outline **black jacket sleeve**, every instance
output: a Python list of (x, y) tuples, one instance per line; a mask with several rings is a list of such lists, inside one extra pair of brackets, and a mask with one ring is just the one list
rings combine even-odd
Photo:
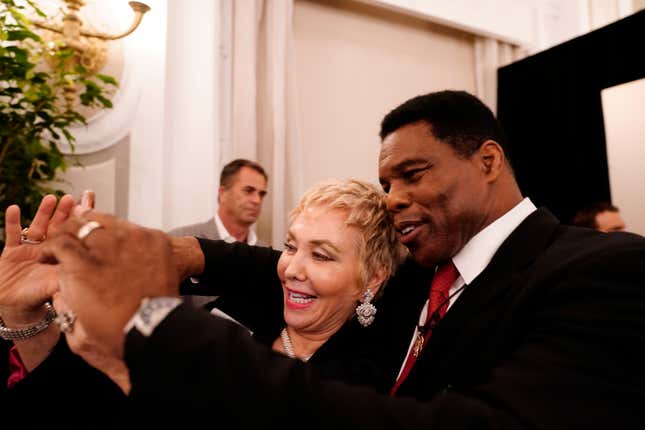
[(213, 305), (226, 313), (252, 331), (261, 342), (267, 343), (273, 341), (277, 335), (276, 329), (283, 327), (283, 297), (281, 283), (277, 275), (277, 264), (281, 253), (268, 247), (252, 246), (238, 242), (230, 244), (220, 240), (198, 239), (205, 258), (205, 270), (199, 277), (199, 282), (195, 283), (189, 279), (182, 284), (181, 294), (219, 296)]
[[(287, 358), (259, 344), (237, 325), (182, 305), (176, 309), (158, 326), (150, 337), (145, 337), (135, 330), (129, 332), (126, 341), (126, 361), (129, 368), (133, 386), (131, 397), (136, 408), (146, 414), (156, 410), (164, 410), (168, 419), (172, 420), (181, 415), (189, 422), (207, 414), (241, 429), (270, 428), (306, 428), (315, 429), (344, 428), (396, 429), (443, 428), (488, 428), (485, 423), (491, 410), (478, 399), (467, 400), (471, 414), (463, 411), (464, 402), (451, 403), (449, 398), (457, 395), (449, 392), (428, 403), (379, 395), (369, 388), (348, 386), (339, 382), (321, 381), (315, 369), (297, 360)], [(502, 415), (495, 420), (497, 428), (520, 428), (510, 417)], [(480, 409), (480, 413), (471, 413)]]
[(239, 293), (239, 286), (261, 290), (266, 285), (276, 286), (280, 284), (276, 269), (277, 263), (280, 257), (280, 252), (269, 247), (253, 246), (238, 242), (232, 243), (227, 243), (222, 240), (212, 240), (197, 238), (205, 258), (205, 271), (196, 278), (200, 281), (196, 284), (188, 280), (182, 284), (181, 293), (202, 295), (217, 296)]

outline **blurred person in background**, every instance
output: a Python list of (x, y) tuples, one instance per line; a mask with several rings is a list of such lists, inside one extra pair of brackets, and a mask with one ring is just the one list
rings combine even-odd
[(620, 213), (619, 208), (608, 202), (597, 202), (579, 210), (574, 216), (572, 224), (576, 226), (590, 228), (604, 232), (625, 231), (626, 225)]

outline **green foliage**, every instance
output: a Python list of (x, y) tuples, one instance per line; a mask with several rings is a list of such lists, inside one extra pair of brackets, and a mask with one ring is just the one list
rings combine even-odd
[[(104, 95), (105, 85), (117, 86), (115, 78), (102, 75), (91, 76), (82, 66), (70, 67), (70, 60), (75, 54), (73, 50), (62, 47), (53, 50), (45, 44), (25, 15), (25, 11), (45, 17), (34, 1), (27, 0), (27, 4), (13, 0), (0, 0), (0, 230), (4, 231), (4, 215), (7, 207), (12, 204), (19, 204), (22, 210), (22, 224), (27, 225), (33, 216), (42, 197), (50, 192), (62, 196), (62, 192), (47, 185), (56, 182), (60, 173), (65, 171), (68, 163), (58, 147), (65, 138), (73, 146), (74, 138), (70, 132), (71, 126), (85, 124), (85, 118), (66, 104), (63, 97), (65, 87), (74, 86), (82, 89), (76, 94), (83, 105), (111, 108), (113, 103)], [(57, 67), (47, 69), (43, 66), (45, 55), (55, 55)]]

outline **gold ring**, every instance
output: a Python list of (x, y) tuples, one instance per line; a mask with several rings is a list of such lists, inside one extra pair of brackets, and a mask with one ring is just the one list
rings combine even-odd
[(88, 221), (88, 222), (82, 225), (79, 229), (77, 233), (77, 238), (82, 241), (83, 240), (93, 231), (98, 228), (102, 228), (103, 227), (99, 222), (95, 221)]
[(47, 238), (44, 236), (40, 239), (42, 240), (32, 240), (27, 237), (29, 230), (30, 229), (26, 227), (21, 231), (20, 242), (21, 244), (25, 244), (36, 245), (41, 243)]

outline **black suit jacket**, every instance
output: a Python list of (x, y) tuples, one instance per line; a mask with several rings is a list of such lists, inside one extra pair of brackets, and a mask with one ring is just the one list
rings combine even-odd
[[(243, 429), (260, 424), (306, 424), (312, 428), (517, 428), (538, 429), (640, 428), (645, 421), (645, 379), (643, 373), (645, 330), (645, 241), (641, 236), (617, 233), (606, 234), (589, 230), (563, 226), (543, 208), (530, 215), (502, 245), (488, 266), (469, 286), (438, 325), (417, 364), (395, 398), (380, 396), (372, 391), (331, 382), (321, 382), (309, 366), (282, 357), (258, 346), (232, 324), (179, 308), (162, 323), (149, 339), (131, 331), (126, 342), (126, 356), (133, 380), (134, 398), (197, 405), (216, 405)], [(408, 262), (387, 286), (377, 314), (381, 355), (384, 368), (397, 372), (407, 349), (414, 325), (428, 293), (429, 272)], [(216, 261), (218, 278), (230, 281), (243, 279), (250, 271), (275, 270), (275, 266), (259, 269), (257, 251), (239, 244), (208, 243), (204, 246), (209, 266)], [(178, 329), (203, 333), (199, 338), (183, 337), (179, 345), (168, 341)], [(200, 379), (186, 377), (185, 366), (198, 366), (205, 362)], [(169, 357), (152, 370), (144, 365), (161, 353)], [(249, 415), (241, 405), (252, 406), (257, 413)], [(153, 377), (161, 371), (165, 378)]]

